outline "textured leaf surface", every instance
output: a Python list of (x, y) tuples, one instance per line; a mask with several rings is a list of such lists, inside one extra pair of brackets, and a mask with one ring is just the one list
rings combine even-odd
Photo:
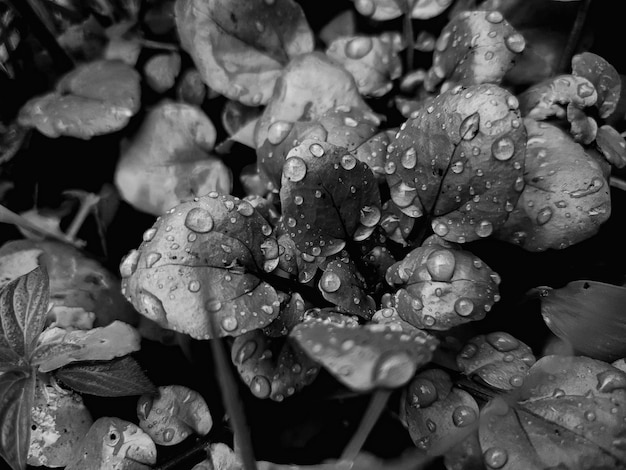
[(599, 97), (595, 103), (598, 108), (600, 117), (605, 119), (611, 115), (615, 110), (621, 94), (621, 79), (614, 67), (601, 57), (590, 52), (584, 52), (574, 56), (572, 60), (572, 75), (586, 78), (592, 83)]
[(29, 448), (31, 428), (31, 410), (33, 405), (35, 392), (35, 376), (22, 371), (0, 373), (0, 456), (10, 465), (13, 470), (25, 470)]

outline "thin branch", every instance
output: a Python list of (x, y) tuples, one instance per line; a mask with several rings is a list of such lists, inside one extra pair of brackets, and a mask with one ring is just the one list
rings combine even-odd
[(620, 177), (611, 176), (610, 179), (610, 186), (623, 191), (626, 191), (626, 180), (619, 178)]
[(577, 15), (566, 45), (558, 65), (557, 73), (564, 73), (569, 72), (571, 60), (579, 45), (591, 2), (591, 0), (582, 0), (579, 5)]
[(207, 455), (207, 449), (210, 444), (210, 440), (207, 435), (198, 440), (192, 447), (181, 454), (177, 455), (163, 464), (153, 469), (154, 470), (173, 470), (180, 469), (183, 463), (192, 458), (201, 457), (202, 454)]

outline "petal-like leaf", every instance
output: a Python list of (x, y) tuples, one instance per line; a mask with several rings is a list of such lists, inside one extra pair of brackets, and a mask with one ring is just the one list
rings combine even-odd
[(49, 302), (49, 281), (47, 272), (44, 268), (38, 267), (6, 285), (0, 292), (0, 337), (4, 337), (4, 340), (0, 340), (0, 345), (8, 346), (17, 354), (28, 359), (34, 348), (36, 342), (43, 329)]
[(54, 372), (57, 379), (74, 390), (81, 393), (105, 397), (117, 397), (137, 395), (148, 393), (154, 393), (155, 388), (138, 363), (130, 355), (109, 361), (86, 363), (70, 364)]
[(417, 112), (404, 124), (389, 147), (385, 169), (392, 199), (405, 215), (416, 218), (426, 215), (433, 218), (432, 225), (436, 234), (452, 241), (467, 242), (486, 237), (505, 222), (516, 202), (523, 187), (524, 156), (526, 147), (526, 131), (521, 119), (516, 98), (503, 89), (494, 85), (479, 85), (466, 88), (457, 87), (438, 96)]
[(197, 339), (209, 339), (215, 335), (214, 330), (221, 336), (236, 336), (250, 330), (268, 325), (278, 314), (280, 303), (275, 289), (260, 278), (264, 272), (273, 270), (278, 263), (279, 249), (270, 225), (249, 203), (238, 198), (211, 193), (207, 196), (179, 205), (157, 220), (154, 226), (144, 233), (144, 241), (138, 250), (133, 250), (123, 261), (120, 268), (123, 279), (122, 285), (129, 299), (140, 313), (153, 320), (163, 327), (188, 334)]
[(13, 470), (25, 470), (29, 448), (31, 428), (31, 411), (34, 400), (36, 379), (34, 374), (22, 371), (11, 371), (0, 374), (0, 456), (10, 465)]
[(176, 23), (182, 46), (189, 53), (207, 85), (229, 98), (240, 101), (244, 104), (256, 106), (267, 103), (279, 74), (291, 58), (314, 50), (313, 36), (299, 5), (292, 0), (278, 0), (270, 2), (262, 0), (177, 0), (176, 5)]
[(288, 337), (278, 338), (269, 338), (260, 330), (254, 330), (236, 338), (232, 347), (232, 361), (236, 366), (242, 379), (257, 398), (269, 398), (275, 401), (281, 401), (313, 382), (317, 376), (320, 369), (316, 362), (307, 355), (300, 346)]
[(81, 330), (67, 331), (61, 328), (51, 328), (44, 331), (39, 339), (39, 344), (32, 354), (31, 363), (39, 368), (40, 372), (49, 372), (74, 362), (89, 361), (104, 361), (129, 354), (139, 350), (141, 337), (136, 329), (126, 323), (115, 321), (105, 327), (101, 327), (88, 330)]
[(597, 92), (598, 96), (597, 102), (595, 103), (599, 110), (600, 117), (604, 119), (608, 118), (615, 110), (621, 94), (621, 79), (614, 67), (601, 57), (590, 52), (585, 52), (575, 55), (572, 59), (572, 75), (587, 78), (594, 86)]
[(527, 149), (524, 178), (526, 184), (515, 208), (502, 228), (495, 233), (496, 237), (519, 245), (529, 251), (542, 251), (548, 249), (562, 249), (591, 237), (609, 217), (611, 212), (609, 187), (601, 167), (585, 150), (564, 132), (554, 125), (526, 119), (525, 124), (528, 130), (529, 144)]

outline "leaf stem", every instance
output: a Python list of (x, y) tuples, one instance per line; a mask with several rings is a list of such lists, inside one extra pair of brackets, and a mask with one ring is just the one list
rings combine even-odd
[(86, 218), (91, 212), (94, 207), (100, 202), (100, 198), (97, 194), (88, 193), (85, 197), (81, 199), (79, 209), (72, 221), (66, 232), (66, 236), (71, 240), (75, 240), (77, 234), (84, 222)]
[(591, 2), (591, 0), (582, 0), (579, 4), (576, 18), (568, 39), (568, 41), (559, 62), (557, 73), (566, 73), (570, 68), (570, 62), (579, 45)]
[(413, 71), (414, 65), (414, 33), (411, 14), (413, 9), (414, 0), (407, 0), (407, 10), (403, 16), (403, 30), (405, 37), (405, 43), (407, 52), (406, 55), (406, 60), (407, 60), (405, 73), (409, 73)]
[(612, 176), (610, 178), (610, 186), (623, 191), (626, 191), (626, 180), (623, 179), (618, 177)]
[(206, 454), (210, 441), (208, 435), (199, 439), (194, 445), (194, 446), (182, 453), (174, 457), (160, 466), (154, 468), (153, 470), (175, 470), (181, 468), (181, 464), (190, 459), (200, 455), (202, 453)]
[(378, 389), (373, 394), (363, 417), (356, 432), (353, 436), (341, 455), (341, 461), (353, 462), (357, 456), (374, 426), (378, 420), (392, 392), (390, 389)]

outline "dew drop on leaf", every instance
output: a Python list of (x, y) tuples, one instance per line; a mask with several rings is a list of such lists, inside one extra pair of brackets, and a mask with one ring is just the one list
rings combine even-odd
[(153, 239), (157, 232), (157, 229), (155, 228), (150, 228), (143, 233), (143, 241), (148, 242), (149, 242)]
[(548, 207), (545, 207), (540, 210), (537, 215), (536, 220), (538, 225), (544, 225), (551, 219), (553, 214), (552, 210)]
[(491, 222), (486, 220), (482, 221), (476, 226), (475, 231), (478, 236), (482, 238), (484, 238), (490, 236), (493, 232), (493, 226)]
[(470, 316), (474, 309), (474, 304), (470, 299), (464, 298), (459, 298), (455, 303), (454, 308), (456, 313), (461, 316)]
[(475, 411), (471, 408), (467, 406), (457, 406), (453, 412), (452, 417), (453, 422), (456, 427), (464, 427), (473, 423), (476, 419), (476, 415)]
[(341, 286), (341, 280), (337, 274), (333, 272), (325, 272), (320, 281), (320, 286), (325, 292), (332, 293), (337, 291)]
[(319, 144), (315, 143), (311, 145), (310, 144), (309, 150), (313, 156), (318, 157), (318, 158), (323, 156), (325, 152), (323, 147)]
[(146, 268), (150, 268), (159, 261), (162, 257), (160, 253), (154, 252), (150, 252), (146, 257)]
[(253, 341), (248, 341), (244, 343), (237, 353), (236, 357), (239, 364), (241, 364), (250, 358), (255, 352), (257, 348), (257, 343)]
[(210, 214), (207, 210), (197, 207), (190, 210), (187, 214), (184, 224), (187, 228), (195, 232), (200, 233), (206, 233), (212, 230), (213, 226), (213, 220)]
[(492, 147), (492, 153), (495, 158), (500, 161), (505, 161), (510, 159), (514, 155), (515, 151), (515, 145), (512, 139), (507, 136), (503, 136), (493, 142)]
[(411, 147), (406, 150), (403, 154), (401, 158), (401, 163), (404, 168), (408, 169), (412, 169), (416, 166), (417, 162), (417, 153), (415, 148)]
[(137, 267), (140, 255), (140, 252), (137, 250), (131, 250), (128, 254), (122, 261), (120, 265), (120, 273), (123, 278), (127, 278), (131, 276), (135, 271)]
[(356, 158), (351, 155), (347, 154), (341, 157), (341, 166), (346, 170), (351, 170), (355, 168), (357, 162)]
[(449, 281), (452, 277), (456, 266), (455, 255), (449, 250), (442, 249), (432, 252), (427, 259), (426, 264), (427, 269), (434, 281)]
[(292, 157), (287, 159), (283, 168), (283, 176), (289, 180), (293, 182), (297, 182), (302, 180), (306, 175), (307, 171), (307, 167), (305, 161), (298, 157)]
[(485, 463), (489, 468), (498, 469), (502, 468), (506, 463), (508, 459), (508, 455), (506, 450), (499, 448), (493, 447), (486, 450), (484, 454), (484, 459)]
[(464, 119), (460, 126), (459, 131), (460, 137), (464, 140), (469, 140), (473, 139), (478, 132), (479, 128), (480, 120), (480, 114), (477, 112)]
[(189, 291), (194, 293), (199, 291), (200, 289), (200, 284), (198, 281), (194, 280), (195, 281), (191, 281), (188, 286)]
[(349, 41), (346, 45), (346, 49), (345, 52), (348, 57), (352, 59), (359, 59), (363, 57), (370, 52), (373, 46), (373, 42), (371, 38), (367, 37), (359, 37)]
[(227, 316), (222, 319), (221, 324), (222, 328), (227, 332), (231, 332), (237, 329), (238, 325), (238, 323), (237, 319), (233, 316)]
[(268, 379), (262, 376), (258, 375), (252, 378), (250, 385), (250, 388), (253, 394), (254, 395), (259, 398), (266, 398), (270, 395), (271, 391), (271, 385)]

